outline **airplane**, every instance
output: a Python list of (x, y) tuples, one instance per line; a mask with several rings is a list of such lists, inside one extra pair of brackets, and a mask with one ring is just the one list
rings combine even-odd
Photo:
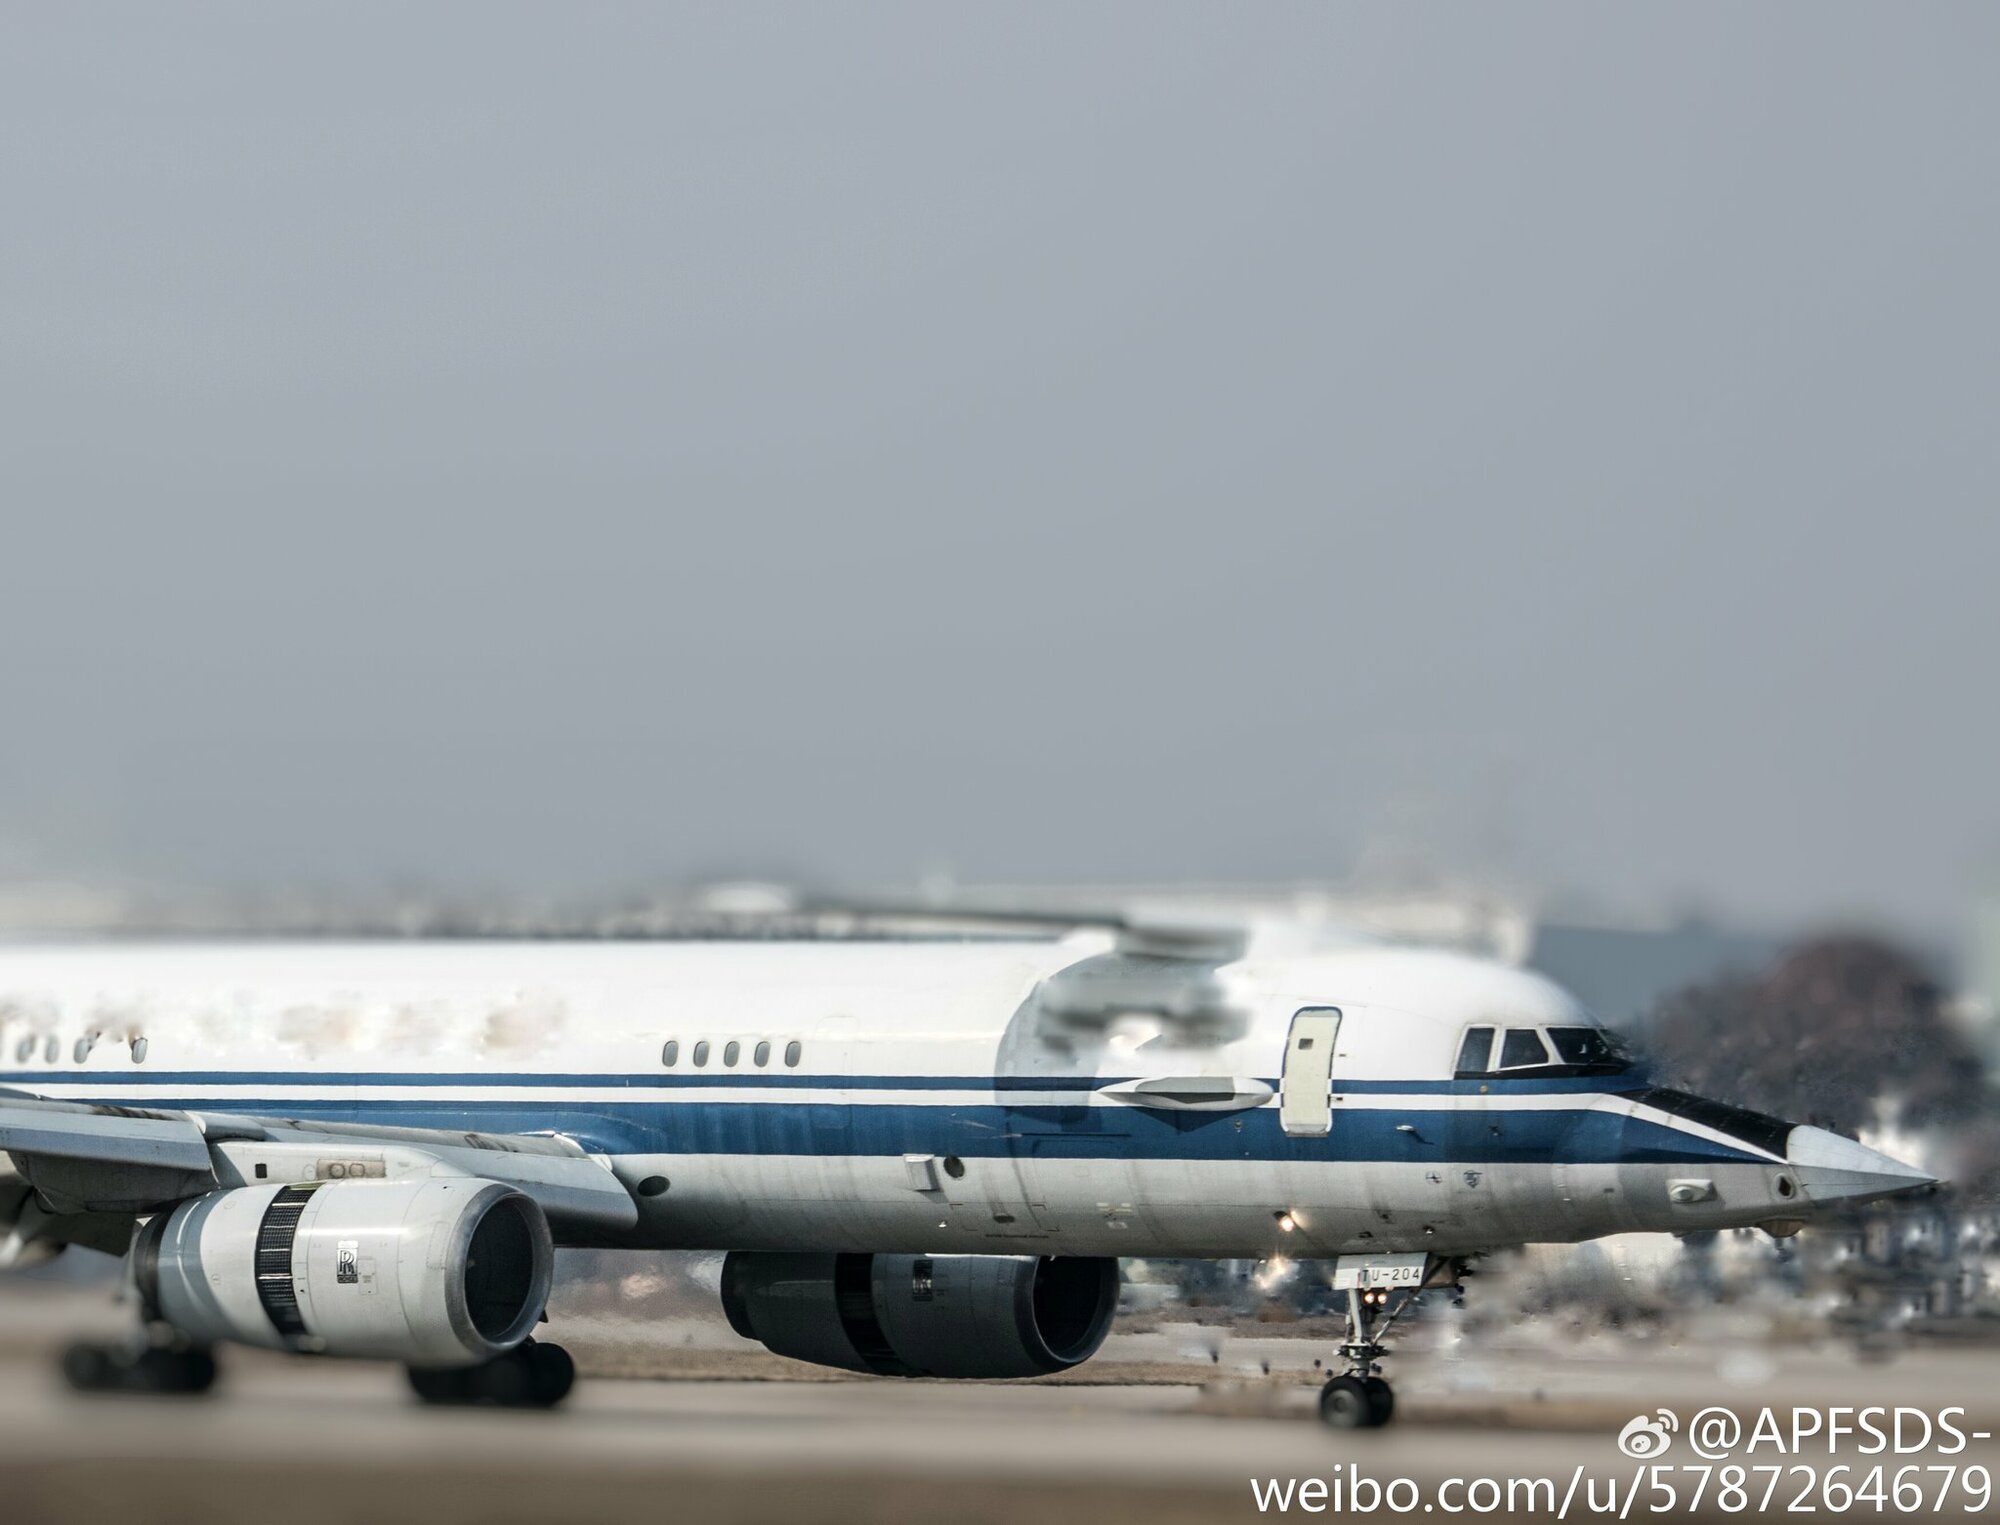
[(1842, 1136), (1666, 1088), (1574, 999), (1539, 974), (1459, 953), (1363, 942), (1306, 953), (1273, 951), (1241, 932), (1079, 916), (1002, 918), (982, 934), (662, 940), (216, 940), (18, 943), (0, 952), (0, 1268), (82, 1244), (123, 1256), (124, 1294), (138, 1314), (129, 1342), (71, 1347), (64, 1372), (79, 1390), (202, 1391), (215, 1381), (218, 1344), (400, 1362), (420, 1401), (550, 1408), (569, 1394), (575, 1367), (561, 1347), (542, 1339), (556, 1246), (723, 1251), (721, 1310), (736, 1332), (790, 1358), (874, 1375), (990, 1379), (1053, 1374), (1091, 1358), (1111, 1327), (1123, 1256), (1324, 1259), (1347, 1303), (1347, 1331), (1318, 1404), (1329, 1427), (1371, 1429), (1393, 1417), (1384, 1335), (1426, 1289), (1460, 1289), (1472, 1259), (1507, 1246), (1754, 1226), (1787, 1236), (1827, 1210), (1932, 1185), (1928, 1174)]

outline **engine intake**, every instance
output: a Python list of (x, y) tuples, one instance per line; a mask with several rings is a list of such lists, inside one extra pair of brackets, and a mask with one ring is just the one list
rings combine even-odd
[(725, 1258), (721, 1289), (725, 1313), (736, 1332), (788, 1357), (875, 1375), (975, 1378), (1031, 1377), (1069, 1369), (1096, 1353), (1110, 1327), (1118, 1296), (1118, 1263), (1111, 1258), (738, 1253)]
[(522, 1343), (545, 1309), (552, 1279), (553, 1243), (540, 1207), (513, 1187), (491, 1181), (443, 1177), (404, 1181), (355, 1181), (235, 1188), (195, 1198), (149, 1221), (134, 1252), (138, 1287), (150, 1313), (201, 1342), (226, 1341), (340, 1356), (391, 1359), (418, 1367), (451, 1367), (482, 1362)]

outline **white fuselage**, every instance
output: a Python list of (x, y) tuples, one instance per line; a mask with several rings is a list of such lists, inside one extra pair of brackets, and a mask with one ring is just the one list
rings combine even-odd
[[(649, 1247), (1196, 1256), (1468, 1250), (1645, 1228), (1689, 1230), (1786, 1217), (1785, 1151), (1649, 1101), (1639, 1074), (1456, 1073), (1467, 1026), (1555, 1030), (1594, 1025), (1560, 989), (1523, 971), (1449, 955), (1369, 947), (1292, 959), (1246, 959), (1212, 973), (1229, 998), (1230, 1020), (1195, 1024), (1141, 1011), (1078, 1014), (1047, 997), (1049, 977), (1107, 953), (1107, 939), (1083, 933), (1057, 942), (286, 942), (26, 943), (0, 948), (0, 1086), (46, 1097), (227, 1114), (503, 1133), (557, 1132), (606, 1157), (639, 1202), (639, 1227), (615, 1242)], [(1329, 1067), (1313, 1074), (1287, 1046), (1298, 1012), (1338, 1012)]]

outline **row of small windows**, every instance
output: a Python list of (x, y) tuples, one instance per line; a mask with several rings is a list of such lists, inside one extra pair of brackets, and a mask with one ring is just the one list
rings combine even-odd
[[(61, 1053), (61, 1044), (57, 1035), (51, 1034), (42, 1039), (30, 1033), (19, 1040), (14, 1047), (14, 1059), (17, 1064), (30, 1063), (39, 1047), (43, 1063), (57, 1064)], [(98, 1042), (98, 1035), (87, 1035), (76, 1040), (72, 1050), (73, 1062), (80, 1065), (87, 1060)], [(130, 1058), (133, 1063), (145, 1063), (149, 1041), (141, 1035), (130, 1040)]]
[[(692, 1066), (699, 1068), (707, 1066), (711, 1055), (711, 1043), (706, 1039), (693, 1042), (690, 1055)], [(723, 1045), (721, 1061), (725, 1068), (737, 1068), (742, 1055), (742, 1042), (731, 1040)], [(772, 1043), (767, 1040), (758, 1040), (752, 1052), (752, 1063), (759, 1068), (768, 1067), (772, 1056)], [(796, 1068), (802, 1060), (802, 1043), (793, 1039), (784, 1046), (783, 1063), (787, 1068)], [(671, 1068), (678, 1064), (681, 1047), (679, 1040), (668, 1040), (663, 1047), (661, 1058), (663, 1066)]]

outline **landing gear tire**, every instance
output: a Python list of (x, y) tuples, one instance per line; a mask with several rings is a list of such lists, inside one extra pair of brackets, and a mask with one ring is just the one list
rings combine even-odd
[(65, 1381), (72, 1390), (79, 1392), (99, 1392), (109, 1388), (113, 1371), (112, 1352), (102, 1346), (79, 1343), (67, 1347), (61, 1359), (61, 1368)]
[(472, 1370), (469, 1374), (473, 1378), (474, 1401), (499, 1408), (524, 1408), (530, 1406), (531, 1387), (528, 1364), (529, 1356), (526, 1348), (520, 1348)]
[(1323, 1386), (1319, 1399), (1319, 1414), (1322, 1422), (1331, 1429), (1350, 1430), (1372, 1427), (1376, 1422), (1366, 1385), (1363, 1379), (1351, 1376), (1339, 1376), (1331, 1379)]
[(1377, 1376), (1370, 1376), (1364, 1380), (1370, 1415), (1370, 1427), (1379, 1427), (1387, 1424), (1394, 1415), (1395, 1401), (1393, 1389), (1387, 1381)]
[(530, 1398), (535, 1406), (551, 1408), (559, 1404), (569, 1395), (575, 1380), (575, 1363), (567, 1350), (558, 1345), (531, 1342), (527, 1351), (527, 1364)]
[(1389, 1422), (1394, 1412), (1394, 1396), (1390, 1385), (1381, 1377), (1346, 1375), (1333, 1377), (1322, 1388), (1319, 1400), (1319, 1416), (1328, 1428), (1347, 1430), (1381, 1427)]
[(67, 1348), (60, 1363), (66, 1383), (79, 1393), (107, 1393), (200, 1395), (213, 1388), (219, 1371), (212, 1353), (202, 1348), (147, 1347), (137, 1350), (113, 1346), (78, 1344)]
[(574, 1386), (574, 1361), (562, 1347), (529, 1340), (519, 1347), (478, 1366), (441, 1369), (408, 1368), (408, 1381), (419, 1400), (434, 1405), (548, 1409), (560, 1404)]
[(407, 1369), (407, 1378), (412, 1391), (425, 1404), (444, 1406), (468, 1404), (472, 1402), (470, 1374), (466, 1369), (440, 1369), (411, 1367)]

